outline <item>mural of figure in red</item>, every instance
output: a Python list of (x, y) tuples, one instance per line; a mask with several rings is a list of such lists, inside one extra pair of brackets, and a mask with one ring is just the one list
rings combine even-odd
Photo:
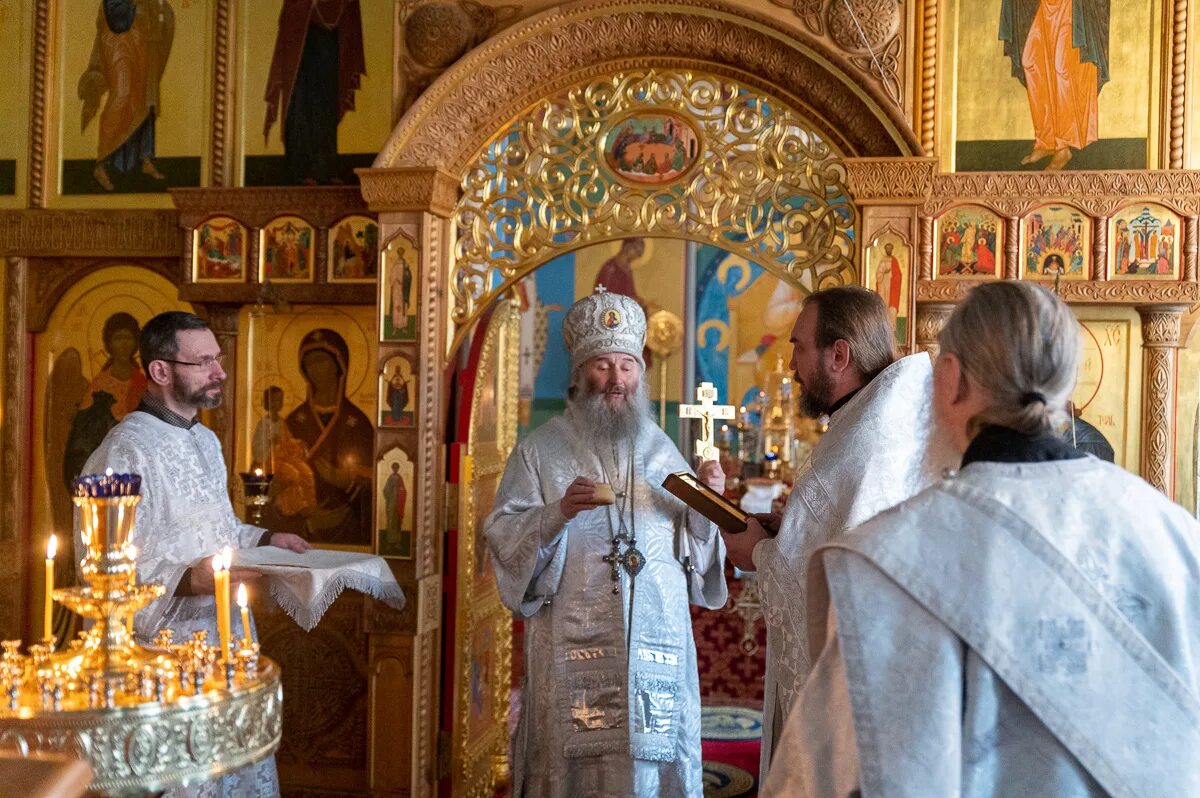
[(101, 369), (89, 382), (71, 420), (63, 462), (63, 481), (68, 488), (79, 474), (86, 460), (120, 419), (137, 408), (146, 389), (147, 379), (138, 360), (139, 324), (130, 313), (118, 312), (108, 317), (102, 331), (102, 339), (107, 359)]
[[(105, 191), (114, 191), (110, 170), (124, 173), (139, 167), (143, 173), (157, 180), (166, 180), (154, 164), (156, 119), (160, 111), (159, 87), (173, 42), (175, 23), (173, 8), (167, 0), (103, 0), (99, 10), (95, 37), (88, 66), (78, 81), (77, 94), (82, 103), (81, 130), (85, 130), (99, 110), (98, 156), (92, 175)], [(101, 99), (106, 95), (104, 107), (100, 109)]]
[(366, 71), (359, 0), (284, 0), (280, 14), (277, 35), (265, 93), (267, 108), (263, 134), (265, 140), (278, 117), (281, 124), (285, 159), (292, 182), (313, 184), (339, 181), (337, 158), (337, 128), (345, 113), (355, 109), (355, 94)]
[(1109, 46), (1110, 0), (1001, 0), (999, 39), (1003, 41), (1004, 54), (1012, 60), (1012, 74), (1026, 87), (1035, 134), (1033, 149), (1021, 162), (1028, 165), (1050, 158), (1046, 170), (1062, 169), (1072, 157), (1072, 149), (1081, 149), (1098, 140), (1098, 98), (1100, 90), (1109, 79)]
[(884, 255), (880, 258), (877, 268), (875, 291), (884, 299), (894, 329), (896, 329), (897, 319), (901, 312), (901, 296), (903, 277), (900, 262), (894, 255), (894, 245), (888, 241), (884, 246)]
[(390, 553), (409, 552), (411, 545), (411, 530), (404, 530), (403, 525), (407, 499), (407, 488), (400, 472), (400, 463), (394, 462), (390, 465), (391, 473), (383, 487), (383, 496), (385, 504), (386, 527), (383, 531), (387, 539), (382, 549)]

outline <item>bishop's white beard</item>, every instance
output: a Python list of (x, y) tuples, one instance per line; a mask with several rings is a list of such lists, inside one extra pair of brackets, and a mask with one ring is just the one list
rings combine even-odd
[(604, 391), (592, 392), (583, 378), (574, 387), (574, 397), (567, 400), (566, 416), (584, 440), (586, 445), (596, 451), (607, 451), (614, 445), (636, 440), (644, 425), (651, 422), (648, 386), (644, 379), (639, 380), (637, 389), (631, 394), (627, 394), (624, 401), (614, 406), (605, 401)]

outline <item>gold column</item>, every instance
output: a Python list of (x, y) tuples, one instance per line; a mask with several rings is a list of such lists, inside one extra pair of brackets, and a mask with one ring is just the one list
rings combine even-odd
[(1137, 306), (1142, 323), (1143, 366), (1141, 460), (1141, 476), (1169, 498), (1174, 498), (1174, 450), (1177, 395), (1177, 367), (1182, 318), (1187, 309), (1185, 305)]
[(936, 357), (938, 350), (937, 336), (949, 318), (954, 308), (953, 303), (918, 303), (916, 313), (915, 336), (916, 347), (918, 351), (925, 351)]
[(239, 496), (242, 489), (235, 464), (236, 448), (234, 415), (236, 411), (233, 399), (238, 395), (237, 377), (238, 325), (241, 306), (233, 304), (215, 304), (203, 305), (206, 320), (225, 356), (224, 370), (227, 376), (224, 386), (224, 400), (220, 407), (207, 412), (206, 424), (214, 431), (221, 442), (225, 457), (231, 498)]
[[(458, 183), (451, 175), (433, 168), (360, 169), (361, 190), (371, 209), (378, 213), (382, 243), (403, 232), (416, 241), (420, 256), (417, 272), (417, 341), (379, 344), (379, 363), (400, 349), (413, 358), (417, 396), (416, 429), (376, 431), (376, 454), (400, 443), (413, 459), (415, 485), (410, 487), (415, 519), (413, 560), (390, 562), (411, 606), (404, 613), (411, 622), (403, 628), (371, 629), (369, 762), (371, 790), (416, 796), (433, 796), (439, 776), (437, 742), (441, 665), (443, 507), (447, 494), (445, 432), (448, 416), (446, 386), (442, 376), (446, 367), (447, 317), (445, 290), (452, 255), (450, 217), (458, 196)], [(386, 283), (381, 271), (380, 292)]]

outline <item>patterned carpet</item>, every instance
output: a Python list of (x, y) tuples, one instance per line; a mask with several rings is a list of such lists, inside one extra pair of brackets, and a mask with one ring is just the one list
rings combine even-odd
[(701, 729), (704, 776), (704, 795), (708, 798), (748, 798), (757, 794), (756, 776), (761, 748), (762, 715), (760, 710), (733, 706), (702, 707)]

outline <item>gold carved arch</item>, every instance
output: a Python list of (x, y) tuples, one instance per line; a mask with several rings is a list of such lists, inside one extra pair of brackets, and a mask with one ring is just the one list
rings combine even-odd
[(465, 56), (433, 83), (400, 121), (374, 162), (375, 169), (435, 167), (458, 175), (489, 134), (508, 124), (515, 112), (590, 76), (631, 68), (697, 69), (734, 78), (775, 96), (810, 120), (820, 120), (824, 137), (848, 157), (921, 155), (922, 148), (900, 108), (877, 85), (862, 82), (852, 59), (822, 39), (802, 30), (783, 30), (767, 16), (715, 0), (675, 0), (666, 3), (641, 0), (580, 0), (545, 10), (504, 30)]
[[(682, 238), (715, 245), (753, 261), (806, 291), (858, 281), (851, 256), (858, 213), (850, 197), (844, 160), (809, 122), (776, 98), (729, 77), (691, 70), (629, 69), (580, 82), (534, 104), (489, 139), (462, 171), (461, 195), (450, 220), (457, 231), (449, 282), (454, 350), (483, 310), (522, 278), (553, 257), (592, 244), (634, 235)], [(641, 155), (633, 171), (614, 162), (618, 139), (639, 124), (650, 141), (673, 140), (673, 166), (660, 175), (640, 175)]]

